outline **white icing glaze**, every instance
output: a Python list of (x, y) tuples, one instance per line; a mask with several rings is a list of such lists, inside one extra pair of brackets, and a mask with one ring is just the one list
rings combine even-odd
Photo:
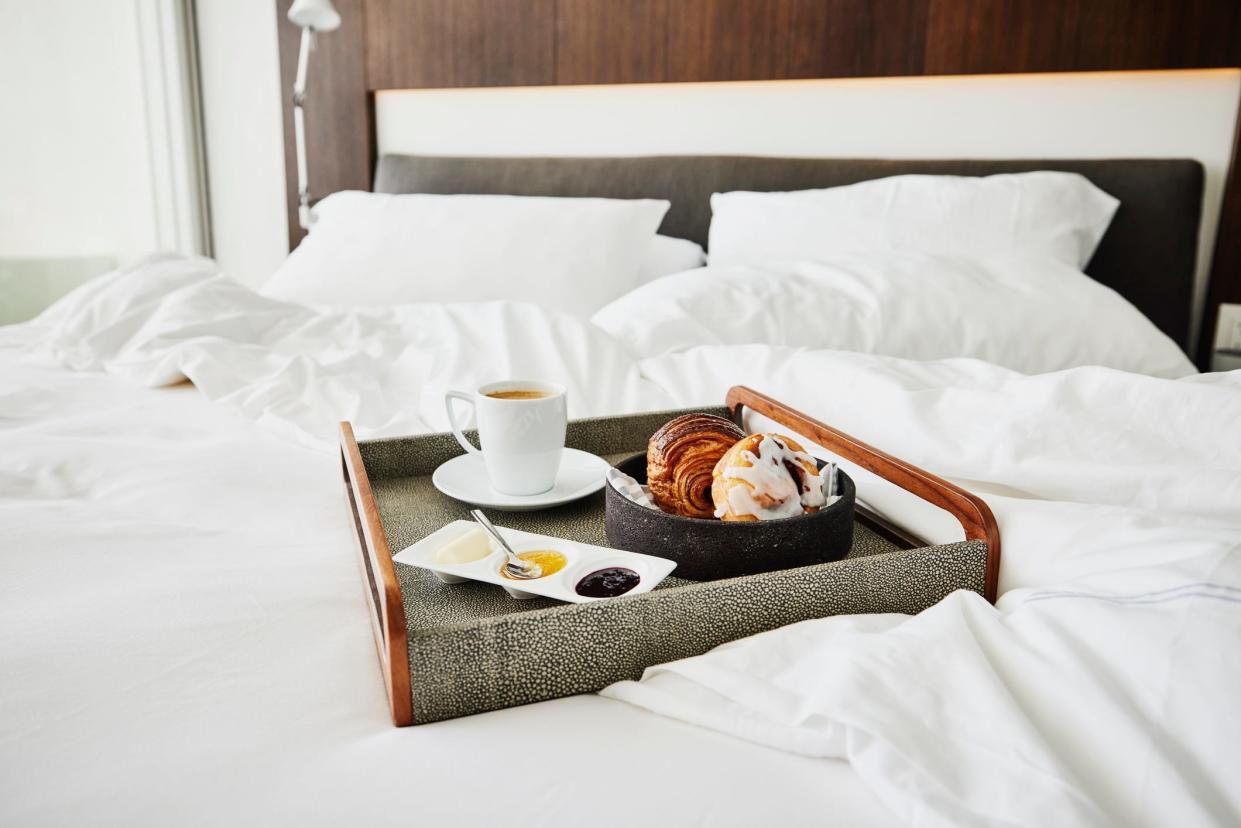
[(825, 465), (820, 471), (820, 475), (822, 490), (828, 502), (824, 505), (829, 505), (839, 499), (836, 490), (838, 481), (837, 474), (837, 463), (833, 461), (827, 461)]
[[(765, 434), (756, 447), (756, 451), (742, 451), (739, 458), (751, 466), (732, 465), (723, 470), (724, 479), (740, 479), (750, 485), (728, 487), (727, 504), (717, 508), (716, 517), (722, 517), (730, 511), (737, 515), (752, 515), (762, 520), (790, 517), (804, 513), (805, 508), (820, 508), (827, 505), (828, 499), (824, 492), (827, 481), (820, 475), (807, 473), (805, 463), (814, 468), (816, 462), (808, 453), (791, 449), (785, 440), (775, 435)], [(798, 470), (798, 480), (794, 481), (785, 464), (786, 461)]]

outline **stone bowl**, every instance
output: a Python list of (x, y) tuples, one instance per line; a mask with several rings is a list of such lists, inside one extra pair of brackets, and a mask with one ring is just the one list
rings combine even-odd
[[(609, 544), (614, 548), (667, 558), (678, 562), (673, 576), (699, 581), (715, 580), (837, 561), (846, 556), (851, 548), (854, 528), (855, 484), (844, 471), (838, 471), (840, 500), (817, 512), (767, 521), (727, 521), (682, 517), (647, 508), (631, 501), (609, 484), (605, 486), (605, 526)], [(616, 463), (616, 467), (645, 485), (646, 479), (646, 456), (643, 452)]]

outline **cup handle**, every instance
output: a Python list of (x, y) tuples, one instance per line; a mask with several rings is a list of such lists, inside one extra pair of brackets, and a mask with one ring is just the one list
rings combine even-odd
[(473, 395), (463, 392), (450, 390), (445, 393), (445, 408), (452, 433), (456, 440), (466, 452), (478, 454), (482, 451), (469, 442), (465, 437), (455, 418), (453, 404), (454, 399), (464, 401), (473, 407), (475, 403)]

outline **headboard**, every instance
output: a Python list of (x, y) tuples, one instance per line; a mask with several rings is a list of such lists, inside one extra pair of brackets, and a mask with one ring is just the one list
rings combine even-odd
[[(1241, 144), (1232, 137), (1238, 94), (1180, 88), (1179, 72), (1128, 83), (1135, 72), (1241, 67), (1241, 6), (1234, 0), (1208, 0), (1185, 7), (1167, 3), (1087, 3), (1053, 0), (1038, 4), (972, 0), (904, 0), (894, 4), (799, 0), (334, 0), (343, 20), (339, 29), (320, 38), (309, 75), (308, 148), (314, 194), (371, 187), (378, 157), (385, 154), (529, 156), (690, 154), (938, 159), (1061, 158), (1196, 158), (1206, 171), (1193, 325), (1201, 329), (1196, 355), (1206, 365), (1219, 303), (1241, 299)], [(819, 108), (788, 99), (788, 112), (811, 128), (772, 130), (766, 114), (771, 95), (757, 88), (737, 107), (707, 119), (678, 93), (666, 97), (665, 130), (638, 134), (626, 128), (628, 95), (600, 94), (602, 90), (779, 81), (814, 83), (795, 79), (857, 79)], [(428, 92), (451, 107), (417, 105), (396, 126), (417, 145), (394, 146), (384, 110), (405, 91)], [(572, 101), (560, 118), (529, 115), (530, 98), (487, 94), (500, 87), (564, 91)], [(283, 87), (288, 90), (296, 72), (300, 31), (286, 20), (287, 0), (271, 9), (277, 18)], [(290, 241), (299, 241), (291, 108), (285, 105), (286, 181)], [(957, 106), (983, 86), (994, 94), (973, 118), (962, 120)], [(1038, 81), (1042, 73), (1094, 74), (1094, 94), (1077, 97), (1065, 74)], [(924, 80), (936, 87), (930, 95), (905, 80)], [(978, 81), (953, 91), (953, 79)]]
[(1187, 343), (1203, 187), (1203, 167), (1197, 161), (1172, 159), (1104, 160), (903, 160), (784, 158), (741, 156), (663, 156), (592, 158), (494, 158), (388, 155), (379, 160), (374, 190), (389, 193), (489, 193), (521, 195), (668, 199), (672, 204), (660, 232), (707, 244), (711, 193), (732, 190), (776, 191), (838, 186), (899, 174), (985, 175), (1048, 169), (1080, 173), (1121, 201), (1121, 205), (1086, 272), (1127, 298), (1182, 347)]

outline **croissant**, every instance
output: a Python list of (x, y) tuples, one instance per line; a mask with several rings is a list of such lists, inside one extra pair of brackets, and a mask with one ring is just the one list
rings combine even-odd
[(751, 435), (736, 443), (714, 466), (711, 493), (715, 508), (714, 515), (726, 521), (751, 521), (790, 517), (817, 510), (826, 503), (816, 461), (797, 442), (784, 435), (768, 433)]
[(649, 440), (647, 454), (647, 479), (654, 502), (661, 510), (686, 517), (711, 518), (715, 514), (711, 494), (713, 469), (722, 456), (745, 434), (740, 428), (727, 419), (707, 414), (688, 414), (673, 419), (658, 430)]

